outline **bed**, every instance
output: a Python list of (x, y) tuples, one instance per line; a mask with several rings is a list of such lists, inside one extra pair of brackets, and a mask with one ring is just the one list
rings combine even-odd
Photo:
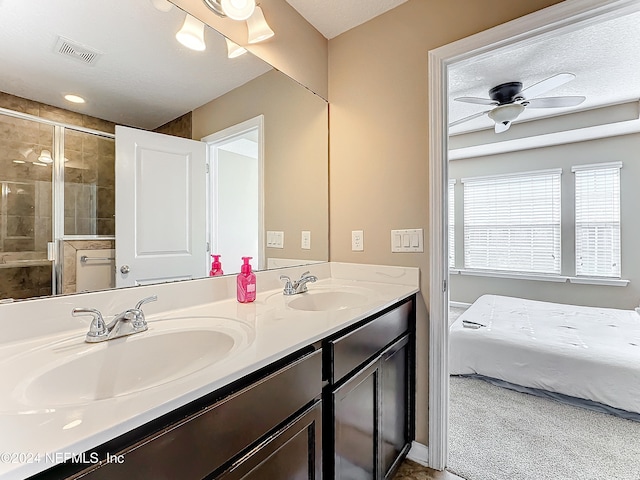
[(552, 392), (640, 414), (640, 315), (633, 310), (588, 307), (560, 304), (494, 295), (483, 295), (450, 326), (449, 366), (451, 375), (479, 375), (542, 391)]

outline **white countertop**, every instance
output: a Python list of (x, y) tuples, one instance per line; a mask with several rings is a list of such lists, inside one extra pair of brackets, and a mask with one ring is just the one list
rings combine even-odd
[[(365, 289), (370, 293), (365, 304), (356, 308), (323, 312), (294, 310), (286, 305), (297, 296), (284, 297), (280, 287), (263, 291), (262, 286), (268, 288), (278, 285), (277, 276), (283, 273), (295, 276), (305, 268), (294, 268), (258, 273), (258, 294), (255, 303), (241, 304), (227, 294), (210, 302), (152, 311), (146, 315), (151, 331), (155, 323), (168, 319), (215, 316), (235, 319), (244, 325), (249, 343), (247, 347), (231, 354), (229, 358), (173, 381), (130, 394), (79, 405), (13, 409), (10, 402), (3, 401), (0, 413), (0, 480), (22, 479), (65, 461), (72, 454), (80, 454), (224, 386), (283, 357), (388, 307), (419, 291), (418, 269), (410, 268), (331, 263), (306, 267), (319, 277), (319, 281), (309, 285), (309, 290), (319, 289), (334, 290)], [(45, 327), (46, 335), (21, 335), (14, 329), (5, 337), (0, 335), (0, 367), (14, 356), (56, 341), (73, 337), (83, 338), (88, 328), (83, 320), (80, 328), (51, 331)], [(80, 300), (100, 304), (106, 295), (131, 297), (131, 288), (124, 291), (100, 292), (101, 296), (89, 294), (49, 299), (50, 304), (40, 303), (36, 308), (70, 312), (67, 306)], [(182, 284), (142, 287), (134, 291), (137, 298), (158, 290), (159, 304), (163, 295), (182, 294), (189, 285)], [(0, 304), (0, 324), (19, 313), (32, 314), (35, 307), (24, 301), (24, 308), (14, 305), (4, 311)], [(200, 286), (195, 285), (191, 290), (214, 286), (227, 292), (232, 291), (233, 277), (204, 280)], [(3, 371), (3, 381), (0, 387), (0, 399), (5, 400), (12, 395), (11, 371)], [(39, 321), (26, 317), (21, 322)]]

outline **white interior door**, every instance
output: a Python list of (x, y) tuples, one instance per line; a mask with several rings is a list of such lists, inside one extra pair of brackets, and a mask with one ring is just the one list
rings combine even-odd
[(206, 143), (124, 127), (116, 126), (116, 287), (173, 281), (206, 276)]

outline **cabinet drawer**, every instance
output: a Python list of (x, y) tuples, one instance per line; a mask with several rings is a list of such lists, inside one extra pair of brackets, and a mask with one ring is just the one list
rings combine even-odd
[(148, 438), (126, 449), (124, 463), (108, 463), (79, 477), (89, 480), (127, 478), (138, 478), (200, 480), (222, 466), (320, 395), (322, 387), (321, 368), (321, 349), (306, 356), (244, 389)]
[(394, 340), (409, 330), (410, 320), (412, 309), (412, 301), (407, 301), (396, 308), (380, 316), (360, 327), (338, 338), (328, 341), (329, 354), (332, 360), (329, 375), (329, 383), (337, 383), (346, 375), (378, 353)]

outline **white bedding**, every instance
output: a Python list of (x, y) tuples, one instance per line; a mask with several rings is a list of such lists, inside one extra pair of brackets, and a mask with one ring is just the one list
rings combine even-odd
[[(616, 408), (640, 413), (640, 315), (632, 310), (587, 307), (559, 304), (492, 295), (484, 295), (459, 317), (450, 328), (450, 343), (449, 347), (450, 373), (458, 375), (477, 374), (500, 379), (523, 386), (536, 388), (603, 403)], [(463, 327), (463, 320), (486, 325), (477, 329)]]

